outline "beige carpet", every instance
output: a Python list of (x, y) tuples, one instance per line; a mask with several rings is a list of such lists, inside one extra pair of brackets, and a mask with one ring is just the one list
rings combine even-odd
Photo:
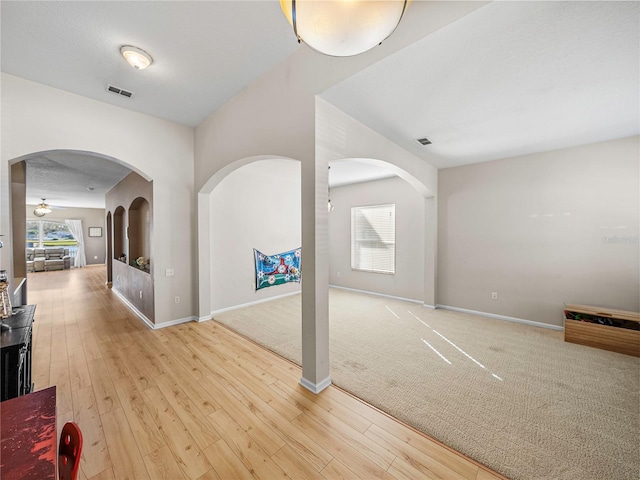
[[(561, 332), (442, 310), (433, 311), (416, 304), (332, 289), (330, 295), (330, 337), (331, 375), (333, 383), (512, 479), (638, 480), (640, 476), (640, 359), (597, 349), (565, 343)], [(297, 363), (301, 363), (300, 299), (298, 295), (217, 315), (216, 320)]]

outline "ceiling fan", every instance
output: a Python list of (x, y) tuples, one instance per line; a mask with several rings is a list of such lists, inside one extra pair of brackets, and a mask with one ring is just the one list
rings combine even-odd
[(43, 198), (42, 199), (42, 203), (36, 206), (36, 207), (33, 212), (36, 217), (42, 217), (46, 214), (51, 212), (52, 211), (48, 204), (45, 203), (47, 199)]

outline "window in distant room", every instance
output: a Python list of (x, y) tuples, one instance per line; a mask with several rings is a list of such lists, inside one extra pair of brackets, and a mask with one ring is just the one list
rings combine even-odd
[(26, 248), (47, 247), (63, 247), (69, 249), (69, 254), (73, 259), (77, 250), (77, 243), (68, 227), (65, 223), (41, 220), (28, 220), (26, 224), (27, 231), (26, 244)]
[(351, 269), (380, 273), (395, 274), (395, 203), (394, 204), (380, 205), (357, 207), (352, 207), (351, 212)]

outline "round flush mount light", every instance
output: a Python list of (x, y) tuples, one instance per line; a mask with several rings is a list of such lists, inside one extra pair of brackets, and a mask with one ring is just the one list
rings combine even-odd
[(281, 7), (298, 40), (305, 43), (311, 48), (325, 55), (341, 57), (353, 56), (366, 52), (382, 42), (394, 32), (402, 18), (407, 7), (411, 0), (326, 0), (322, 1), (308, 0), (280, 0)]
[(133, 46), (125, 45), (121, 47), (120, 51), (123, 56), (128, 63), (133, 67), (138, 70), (142, 70), (148, 67), (153, 61), (152, 57), (148, 53), (141, 49)]

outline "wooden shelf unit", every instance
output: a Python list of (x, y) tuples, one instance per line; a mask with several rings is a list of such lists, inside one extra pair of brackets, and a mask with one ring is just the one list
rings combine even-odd
[[(640, 357), (640, 313), (582, 305), (567, 305), (565, 309), (564, 334), (565, 341), (625, 354)], [(613, 325), (606, 325), (568, 318), (574, 316), (578, 314), (609, 319), (615, 324), (624, 324), (630, 328)]]

